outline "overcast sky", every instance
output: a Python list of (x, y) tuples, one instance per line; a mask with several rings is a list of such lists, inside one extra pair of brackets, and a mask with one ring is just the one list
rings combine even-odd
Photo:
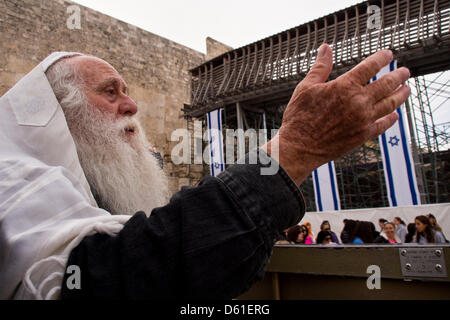
[(291, 28), (355, 4), (361, 2), (360, 0), (231, 0), (224, 1), (212, 0), (125, 0), (74, 0), (78, 3), (126, 22), (204, 53), (206, 53), (205, 39), (209, 36), (234, 48), (240, 47), (258, 40)]

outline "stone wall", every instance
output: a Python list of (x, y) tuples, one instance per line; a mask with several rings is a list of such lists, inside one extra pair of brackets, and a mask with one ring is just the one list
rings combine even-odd
[[(129, 86), (131, 96), (139, 106), (138, 115), (149, 139), (164, 156), (166, 172), (170, 175), (170, 188), (173, 193), (183, 185), (197, 183), (204, 174), (202, 165), (173, 165), (170, 160), (170, 153), (174, 143), (170, 141), (172, 131), (178, 128), (186, 128), (186, 121), (182, 116), (183, 104), (190, 104), (190, 79), (188, 70), (202, 63), (206, 59), (204, 54), (131, 25), (69, 1), (57, 0), (0, 0), (0, 97), (22, 77), (53, 51), (75, 51), (97, 56), (111, 63), (123, 77)], [(77, 5), (80, 9), (80, 29), (69, 29), (67, 22), (72, 12), (66, 10), (72, 5)]]
[(206, 55), (206, 59), (207, 61), (216, 57), (226, 52), (233, 50), (233, 48), (216, 40), (209, 37), (207, 37), (206, 40), (206, 51), (207, 51)]

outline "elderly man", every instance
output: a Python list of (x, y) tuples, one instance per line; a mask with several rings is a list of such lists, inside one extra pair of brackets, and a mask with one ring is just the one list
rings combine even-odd
[[(196, 187), (183, 188), (168, 201), (167, 182), (155, 159), (148, 152), (149, 147), (138, 123), (133, 119), (138, 107), (128, 95), (125, 81), (111, 65), (99, 58), (73, 53), (56, 53), (51, 55), (0, 99), (3, 116), (0, 122), (0, 283), (0, 298), (142, 298), (232, 298), (242, 293), (261, 277), (278, 234), (286, 228), (299, 222), (305, 211), (304, 202), (298, 187), (313, 169), (348, 152), (385, 131), (398, 119), (394, 111), (409, 96), (409, 88), (402, 84), (410, 76), (407, 68), (401, 68), (368, 85), (368, 80), (393, 59), (392, 52), (385, 50), (372, 55), (349, 72), (330, 82), (326, 82), (332, 68), (332, 50), (325, 44), (319, 48), (317, 60), (308, 74), (295, 90), (283, 116), (282, 126), (274, 138), (258, 150), (260, 163), (235, 165), (216, 177), (207, 177)], [(260, 170), (268, 161), (278, 161), (280, 168), (275, 175), (261, 175)]]

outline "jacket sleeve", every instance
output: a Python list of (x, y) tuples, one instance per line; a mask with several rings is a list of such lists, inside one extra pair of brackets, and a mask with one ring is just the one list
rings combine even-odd
[(72, 265), (78, 266), (81, 273), (81, 289), (68, 289), (67, 282), (70, 274), (66, 273), (62, 284), (61, 299), (104, 298), (149, 299), (231, 299), (248, 290), (255, 281), (262, 279), (265, 266), (271, 254), (273, 245), (282, 230), (299, 222), (305, 211), (303, 198), (298, 188), (281, 167), (276, 175), (260, 175), (262, 163), (252, 165), (234, 165), (216, 177), (205, 177), (197, 187), (186, 187), (174, 195), (166, 206), (154, 209), (149, 218), (142, 212), (136, 213), (116, 236), (112, 237), (104, 234), (96, 234), (85, 238), (70, 254), (66, 268)]

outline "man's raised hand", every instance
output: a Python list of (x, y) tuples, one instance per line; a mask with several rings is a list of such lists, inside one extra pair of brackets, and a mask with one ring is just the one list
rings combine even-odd
[(368, 81), (379, 72), (381, 68), (389, 64), (393, 58), (392, 52), (388, 50), (382, 50), (369, 57), (348, 72), (331, 81), (325, 83), (332, 69), (332, 50), (326, 43), (320, 47), (316, 61), (304, 80), (298, 84), (284, 113), (282, 124), (277, 134), (264, 148), (270, 153), (273, 148), (279, 148), (279, 162), (295, 182), (299, 185), (314, 169), (327, 162), (344, 155), (363, 144), (367, 140), (375, 138), (394, 124), (399, 116), (394, 112), (408, 97), (411, 91), (406, 85), (402, 85), (410, 76), (409, 70), (403, 67), (384, 76), (380, 79), (367, 85)]

